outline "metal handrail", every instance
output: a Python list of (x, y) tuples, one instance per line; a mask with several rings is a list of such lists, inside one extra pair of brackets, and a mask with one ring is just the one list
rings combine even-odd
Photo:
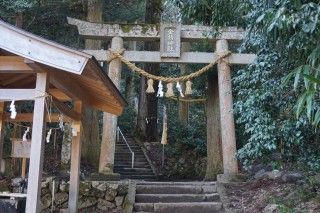
[(117, 140), (119, 143), (120, 135), (121, 135), (126, 144), (128, 148), (131, 153), (131, 168), (134, 168), (134, 164), (135, 154), (132, 150), (126, 139), (123, 134), (120, 128), (118, 126), (117, 129)]

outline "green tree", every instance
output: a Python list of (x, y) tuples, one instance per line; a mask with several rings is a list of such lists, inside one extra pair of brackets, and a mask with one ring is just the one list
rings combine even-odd
[[(309, 80), (313, 79), (307, 75), (312, 71), (310, 64), (317, 66), (317, 53), (319, 33), (319, 4), (314, 1), (307, 1), (288, 0), (284, 1), (251, 1), (251, 11), (246, 16), (250, 31), (245, 47), (248, 50), (256, 50), (258, 54), (258, 60), (246, 69), (239, 71), (235, 78), (238, 93), (236, 107), (238, 118), (238, 123), (243, 125), (248, 142), (239, 150), (239, 157), (245, 161), (252, 160), (278, 150), (282, 155), (283, 159), (307, 160), (308, 163), (319, 166), (319, 158), (313, 158), (319, 154), (315, 151), (311, 154), (310, 150), (316, 150), (319, 144), (315, 143), (315, 135), (306, 118), (314, 122), (317, 104), (314, 98), (316, 96), (313, 89), (316, 85)], [(294, 83), (295, 94), (290, 87), (282, 83), (288, 82), (290, 77), (295, 74)], [(304, 84), (299, 86), (298, 82), (301, 77), (304, 78)], [(296, 105), (298, 91), (303, 92)], [(304, 109), (306, 109), (306, 116), (299, 116)], [(295, 110), (298, 119), (293, 115)]]
[[(319, 1), (304, 1), (292, 0), (278, 1), (270, 0), (228, 1), (210, 0), (185, 2), (177, 0), (177, 2), (183, 9), (185, 16), (200, 23), (210, 24), (214, 27), (235, 25), (245, 27), (249, 33), (239, 51), (253, 52), (258, 54), (257, 60), (246, 68), (234, 72), (235, 102), (235, 111), (236, 115), (239, 151), (238, 156), (247, 166), (255, 160), (265, 157), (270, 160), (269, 154), (280, 152), (283, 160), (304, 160), (312, 165), (319, 166), (319, 158), (315, 157), (318, 153), (311, 150), (318, 150), (319, 144), (315, 143), (315, 134), (306, 118), (310, 119), (314, 123), (320, 122), (320, 114), (317, 107), (317, 86), (318, 52), (319, 24), (318, 20), (319, 10)], [(296, 93), (292, 91), (292, 87), (286, 86), (282, 83), (288, 79), (295, 74), (294, 86)], [(305, 110), (307, 116), (301, 116), (297, 120), (294, 114), (295, 109), (300, 116)], [(297, 104), (296, 106), (297, 94), (302, 94)], [(303, 79), (303, 84), (298, 84), (299, 79)]]

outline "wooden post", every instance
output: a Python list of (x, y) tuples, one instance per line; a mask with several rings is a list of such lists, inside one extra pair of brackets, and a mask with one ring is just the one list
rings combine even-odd
[(21, 173), (21, 177), (24, 178), (26, 177), (26, 169), (27, 159), (26, 158), (22, 158), (22, 162)]
[[(114, 157), (116, 137), (117, 121), (117, 116), (113, 115), (109, 113), (104, 113), (103, 124), (103, 131), (102, 138), (100, 155), (99, 170), (100, 173), (113, 173)], [(108, 75), (113, 82), (118, 89), (120, 86), (121, 74), (122, 64), (120, 59), (115, 59), (109, 63), (109, 68)], [(123, 39), (119, 37), (113, 37), (111, 44), (111, 48), (116, 51), (120, 51), (123, 47)]]
[(4, 135), (4, 126), (5, 128), (4, 124), (5, 120), (4, 121), (5, 117), (5, 104), (4, 102), (0, 102), (0, 167), (0, 171), (4, 169), (2, 167), (1, 169), (2, 163), (3, 155), (3, 151)]
[(206, 108), (206, 113), (207, 135), (207, 167), (206, 171), (205, 180), (216, 180), (217, 175), (222, 173), (223, 164), (222, 160), (221, 135), (219, 103), (218, 79), (217, 73), (210, 72), (208, 75), (208, 96)]
[(37, 73), (36, 88), (38, 96), (35, 99), (34, 108), (34, 112), (32, 130), (32, 138), (30, 156), (29, 176), (28, 181), (27, 199), (26, 208), (26, 213), (36, 213), (40, 212), (40, 203), (41, 185), (42, 177), (43, 161), (44, 145), (46, 116), (45, 115), (46, 111), (45, 106), (46, 93), (48, 86), (48, 73)]
[[(72, 138), (71, 153), (71, 164), (69, 194), (69, 213), (76, 213), (78, 210), (79, 185), (80, 179), (80, 170), (81, 148), (81, 138), (82, 122), (81, 120), (79, 121), (74, 121), (73, 125), (79, 128), (79, 132), (77, 132), (77, 136), (73, 136)], [(76, 101), (75, 103), (74, 110), (79, 113), (81, 114), (82, 112), (82, 105), (81, 101)]]
[[(236, 145), (235, 128), (233, 110), (233, 102), (232, 93), (231, 78), (230, 67), (227, 59), (222, 59), (218, 64), (218, 73), (219, 89), (220, 105), (221, 127), (222, 150), (223, 154), (223, 160), (224, 174), (238, 174), (238, 166), (236, 156)], [(223, 52), (228, 51), (228, 44), (227, 40), (218, 40), (216, 43), (216, 49), (218, 54)]]

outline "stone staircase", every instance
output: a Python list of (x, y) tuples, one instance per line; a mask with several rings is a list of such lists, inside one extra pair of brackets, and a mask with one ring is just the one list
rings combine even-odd
[(224, 213), (223, 208), (217, 189), (215, 182), (138, 182), (136, 189), (136, 195), (134, 208), (134, 212), (139, 213)]
[(134, 140), (132, 136), (125, 135), (125, 137), (132, 150), (135, 154), (134, 168), (131, 167), (132, 158), (130, 157), (132, 156), (122, 136), (120, 134), (119, 140), (116, 144), (115, 151), (114, 172), (119, 173), (121, 179), (134, 179), (152, 181), (156, 180), (156, 176), (153, 171), (143, 152), (141, 148)]

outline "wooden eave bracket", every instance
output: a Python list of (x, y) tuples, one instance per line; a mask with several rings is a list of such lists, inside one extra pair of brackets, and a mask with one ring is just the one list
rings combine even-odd
[(58, 110), (66, 116), (70, 118), (75, 121), (81, 121), (82, 117), (83, 116), (79, 113), (78, 113), (72, 109), (70, 108), (65, 104), (61, 102), (57, 99), (53, 97), (52, 97), (54, 104), (58, 109)]

